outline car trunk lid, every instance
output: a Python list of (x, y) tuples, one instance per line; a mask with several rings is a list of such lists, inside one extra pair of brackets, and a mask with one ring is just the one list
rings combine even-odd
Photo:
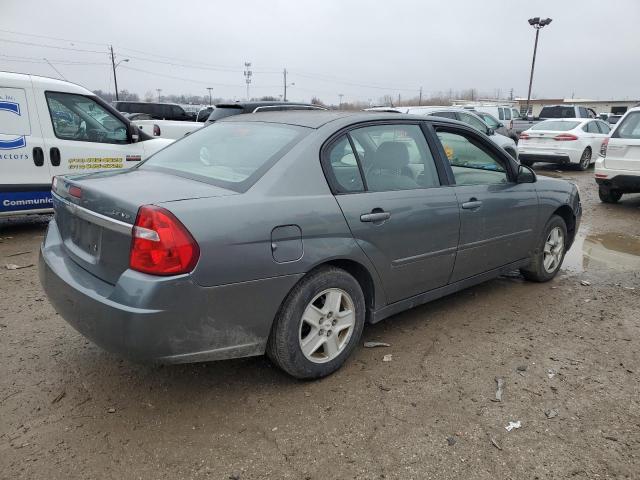
[(636, 172), (640, 172), (640, 140), (632, 139), (610, 138), (607, 147), (604, 163), (606, 168), (617, 170), (627, 170)]
[(128, 268), (131, 242), (131, 232), (140, 206), (189, 199), (237, 194), (232, 191), (204, 183), (160, 172), (145, 170), (130, 170), (121, 172), (98, 173), (85, 176), (58, 177), (54, 191), (54, 201), (55, 219), (62, 238), (65, 251), (74, 262), (97, 277), (114, 285), (122, 273)]

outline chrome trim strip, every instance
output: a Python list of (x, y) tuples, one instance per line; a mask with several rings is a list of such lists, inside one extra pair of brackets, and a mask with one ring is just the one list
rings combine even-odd
[(86, 220), (99, 226), (122, 234), (131, 235), (132, 231), (133, 225), (128, 223), (113, 219), (70, 202), (52, 191), (53, 200), (60, 202), (68, 211), (82, 219)]

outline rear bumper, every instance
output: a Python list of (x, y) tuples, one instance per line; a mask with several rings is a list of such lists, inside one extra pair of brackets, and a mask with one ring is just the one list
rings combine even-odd
[(640, 192), (640, 172), (634, 172), (627, 170), (616, 170), (605, 168), (603, 157), (600, 156), (597, 160), (595, 166), (594, 174), (596, 182), (599, 185), (607, 188), (619, 190), (623, 193), (636, 193)]
[(524, 161), (564, 164), (574, 163), (579, 164), (582, 151), (571, 149), (555, 149), (530, 147), (522, 146), (522, 141), (518, 147), (519, 160)]
[(302, 275), (293, 275), (226, 285), (217, 287), (202, 287), (194, 283), (190, 275), (171, 277), (156, 277), (128, 270), (123, 273), (115, 285), (108, 284), (82, 269), (66, 255), (54, 220), (50, 224), (40, 255), (39, 268), (40, 279), (47, 296), (58, 313), (79, 332), (104, 349), (133, 359), (166, 363), (182, 363), (233, 358), (263, 354), (273, 320), (282, 300)]

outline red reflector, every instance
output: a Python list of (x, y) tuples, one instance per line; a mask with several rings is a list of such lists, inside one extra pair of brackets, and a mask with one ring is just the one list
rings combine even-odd
[(184, 225), (170, 212), (166, 209), (150, 205), (146, 205), (139, 208), (134, 227), (130, 253), (130, 269), (154, 275), (174, 275), (187, 273), (193, 270), (199, 258), (199, 246)]
[(596, 173), (595, 176), (597, 178), (608, 178), (608, 175), (606, 174), (600, 174)]
[(554, 140), (559, 141), (571, 141), (578, 140), (578, 138), (576, 135), (565, 133), (558, 135), (554, 137)]
[(530, 137), (527, 133), (523, 132), (519, 135), (519, 139), (522, 140), (528, 140)]
[(81, 198), (82, 194), (82, 191), (80, 187), (76, 186), (70, 186), (68, 191), (70, 195), (75, 197), (77, 198)]

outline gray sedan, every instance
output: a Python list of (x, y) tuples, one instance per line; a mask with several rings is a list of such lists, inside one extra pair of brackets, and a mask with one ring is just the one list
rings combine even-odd
[(172, 363), (203, 361), (265, 354), (293, 377), (320, 378), (338, 369), (359, 343), (364, 325), (519, 268), (526, 280), (547, 281), (556, 275), (577, 231), (582, 211), (577, 187), (559, 179), (541, 178), (494, 145), (485, 135), (462, 123), (441, 118), (381, 113), (310, 112), (279, 112), (236, 116), (217, 122), (173, 144), (132, 169), (56, 178), (53, 185), (55, 214), (41, 249), (40, 279), (53, 306), (73, 327), (102, 347), (136, 359)]

